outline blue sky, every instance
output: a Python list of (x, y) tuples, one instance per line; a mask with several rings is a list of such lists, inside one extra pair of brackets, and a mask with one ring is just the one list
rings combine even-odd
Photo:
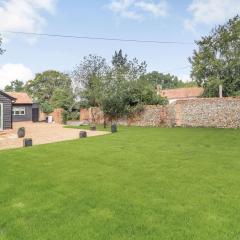
[[(89, 1), (63, 0), (1, 0), (0, 5), (0, 31), (18, 31), (61, 34), (100, 37), (166, 41), (193, 42), (209, 32), (215, 25), (223, 23), (227, 20), (240, 12), (240, 0), (234, 0), (151, 0), (93, 0)], [(92, 40), (66, 39), (39, 37), (31, 37), (9, 34), (4, 34), (4, 46), (6, 53), (0, 57), (0, 89), (10, 81), (18, 78), (25, 81), (33, 77), (35, 73), (50, 69), (69, 72), (73, 70), (74, 66), (79, 63), (84, 56), (91, 53), (103, 56), (109, 61), (115, 50), (122, 49), (131, 58), (136, 57), (140, 60), (146, 60), (148, 65), (148, 71), (156, 70), (162, 72), (169, 72), (178, 76), (184, 80), (188, 80), (190, 71), (188, 60), (196, 46), (192, 44), (186, 45), (165, 45), (115, 42), (96, 41)]]

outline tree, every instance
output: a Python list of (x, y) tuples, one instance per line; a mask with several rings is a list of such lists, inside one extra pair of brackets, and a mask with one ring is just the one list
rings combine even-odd
[(117, 52), (116, 50), (112, 58), (112, 64), (114, 68), (119, 70), (122, 69), (127, 68), (128, 62), (126, 53), (124, 56), (122, 51), (121, 49)]
[(154, 71), (152, 72), (147, 74), (143, 76), (143, 77), (156, 87), (158, 85), (159, 85), (163, 88), (161, 89), (171, 89), (176, 88), (185, 87), (185, 83), (181, 80), (178, 79), (178, 77), (173, 75), (160, 73), (156, 71)]
[(76, 94), (79, 98), (81, 102), (81, 105), (85, 107), (95, 106), (99, 106), (101, 97), (101, 88), (102, 88), (104, 84), (104, 80), (105, 80), (108, 73), (108, 67), (105, 59), (99, 56), (93, 55), (88, 55), (90, 56), (86, 56), (74, 70), (73, 73), (74, 85)]
[(220, 84), (223, 85), (223, 96), (229, 96), (240, 95), (240, 17), (236, 16), (225, 24), (217, 27), (213, 29), (209, 36), (204, 37), (199, 41), (195, 41), (198, 46), (198, 51), (195, 50), (192, 57), (188, 59), (192, 65), (192, 72), (191, 74), (199, 86), (203, 86), (205, 89), (205, 96), (212, 97), (218, 96), (218, 88)]
[(116, 79), (116, 81), (134, 81), (138, 80), (141, 76), (145, 74), (146, 72), (147, 65), (145, 61), (139, 63), (139, 62), (136, 57), (131, 60), (128, 60), (128, 56), (123, 54), (122, 50), (117, 51), (119, 52), (115, 52), (112, 58), (112, 66), (111, 70), (112, 74), (112, 77)]
[(112, 65), (108, 66), (105, 59), (99, 56), (91, 55), (84, 57), (83, 61), (76, 67), (73, 73), (74, 81), (74, 85), (82, 107), (99, 107), (103, 110), (104, 114), (112, 119), (116, 119), (123, 116), (128, 116), (141, 109), (144, 104), (165, 104), (166, 100), (157, 95), (156, 89), (148, 82), (140, 77), (146, 73), (146, 62), (139, 62), (136, 58), (129, 60), (127, 55), (123, 54), (122, 50), (121, 50), (114, 53), (111, 61)]
[(3, 50), (1, 46), (2, 46), (2, 39), (0, 35), (0, 55), (2, 55), (3, 54), (5, 50)]
[(26, 87), (27, 92), (32, 96), (35, 101), (39, 103), (42, 108), (43, 112), (48, 112), (52, 110), (56, 107), (64, 108), (65, 110), (70, 111), (74, 103), (74, 97), (72, 89), (72, 83), (71, 79), (68, 74), (67, 74), (52, 70), (36, 74), (35, 78), (31, 81), (27, 82)]
[(15, 81), (11, 81), (10, 85), (7, 85), (4, 90), (7, 92), (23, 92), (25, 91), (24, 82), (19, 80), (13, 80)]
[(156, 89), (149, 82), (141, 76), (146, 73), (146, 63), (144, 62), (139, 63), (137, 59), (129, 60), (128, 59), (127, 55), (123, 55), (121, 50), (115, 53), (112, 60), (112, 65), (111, 72), (108, 76), (107, 80), (104, 87), (101, 102), (101, 107), (104, 113), (104, 115), (110, 117), (111, 120), (116, 119), (120, 117), (133, 115), (137, 112), (143, 110), (144, 104), (165, 104), (167, 101), (159, 96), (157, 94)]
[(73, 107), (73, 102), (74, 104), (72, 90), (73, 89), (69, 88), (64, 89), (56, 88), (54, 91), (50, 103), (51, 101), (51, 105), (55, 108), (62, 108), (66, 110), (71, 111), (71, 107)]

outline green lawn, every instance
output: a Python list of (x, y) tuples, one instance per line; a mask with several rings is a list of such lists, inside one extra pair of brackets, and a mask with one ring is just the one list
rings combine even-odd
[[(96, 125), (96, 130), (99, 131), (111, 131), (111, 126), (109, 125), (106, 126), (106, 128), (104, 128), (103, 124), (101, 125)], [(88, 125), (82, 125), (78, 127), (74, 126), (67, 126), (64, 128), (70, 128), (79, 129), (86, 130), (90, 130), (90, 126)]]
[(105, 136), (40, 146), (27, 149), (4, 151), (0, 152), (0, 240), (93, 240), (97, 239), (106, 240), (151, 240), (197, 240), (240, 240), (240, 130), (202, 129), (185, 129), (131, 128), (120, 128), (119, 133)]

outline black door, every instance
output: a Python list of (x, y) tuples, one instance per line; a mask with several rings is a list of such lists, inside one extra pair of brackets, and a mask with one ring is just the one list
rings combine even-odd
[(38, 122), (39, 120), (39, 109), (37, 108), (33, 108), (32, 111), (32, 121), (34, 122)]

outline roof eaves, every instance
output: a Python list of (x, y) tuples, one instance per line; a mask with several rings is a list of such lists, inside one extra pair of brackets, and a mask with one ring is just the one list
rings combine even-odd
[(14, 101), (18, 100), (17, 99), (13, 97), (8, 94), (7, 94), (1, 90), (0, 89), (0, 94)]

